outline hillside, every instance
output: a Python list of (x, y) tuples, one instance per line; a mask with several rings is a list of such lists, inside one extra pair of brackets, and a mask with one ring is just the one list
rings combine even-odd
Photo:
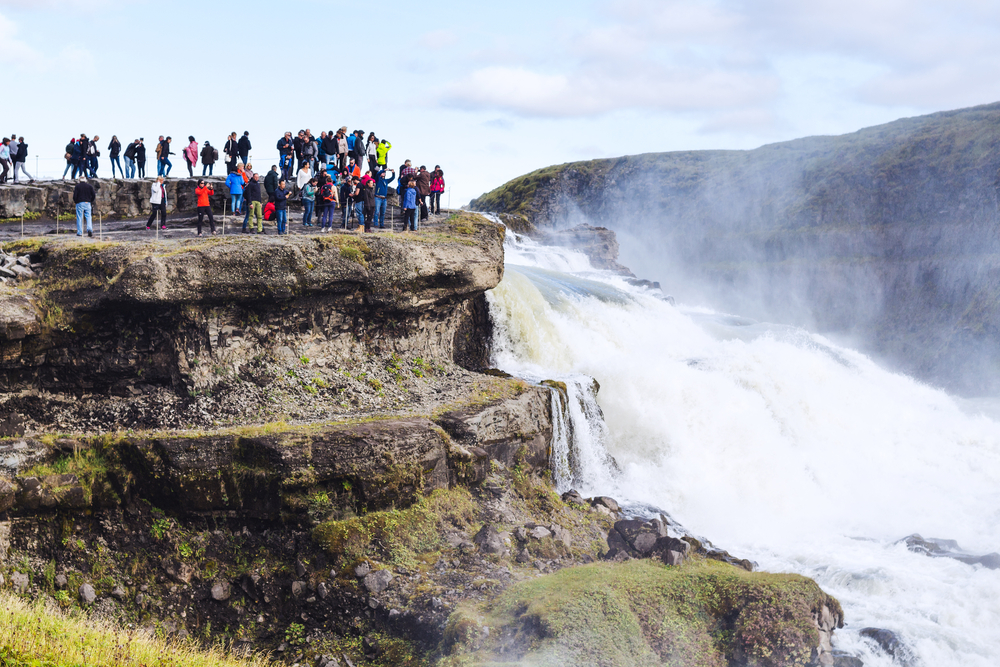
[(524, 214), (538, 227), (561, 227), (585, 221), (617, 231), (623, 262), (645, 278), (658, 280), (684, 304), (704, 303), (749, 317), (806, 326), (856, 346), (915, 376), (965, 395), (993, 394), (999, 389), (1000, 335), (997, 325), (1000, 308), (1000, 243), (997, 238), (997, 175), (1000, 163), (1000, 103), (897, 121), (842, 136), (804, 138), (747, 151), (693, 151), (650, 154), (553, 166), (522, 176), (471, 202), (474, 210)]

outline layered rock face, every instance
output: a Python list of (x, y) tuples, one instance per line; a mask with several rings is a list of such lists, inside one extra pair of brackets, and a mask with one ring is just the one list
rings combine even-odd
[(694, 151), (643, 155), (554, 166), (521, 177), (471, 202), (475, 210), (523, 214), (541, 229), (587, 222), (617, 231), (624, 262), (642, 276), (657, 280), (684, 302), (706, 301), (725, 311), (851, 337), (852, 343), (921, 378), (966, 394), (994, 393), (1000, 388), (995, 371), (1000, 361), (1000, 265), (997, 261), (997, 176), (1000, 165), (1000, 103), (904, 120), (838, 137), (811, 137), (745, 151)]

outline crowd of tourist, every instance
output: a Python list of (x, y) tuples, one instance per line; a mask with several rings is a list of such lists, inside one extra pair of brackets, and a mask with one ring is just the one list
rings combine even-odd
[(29, 178), (29, 183), (35, 180), (24, 167), (28, 151), (28, 146), (23, 136), (19, 137), (14, 133), (9, 137), (3, 137), (0, 143), (0, 166), (2, 170), (0, 174), (0, 184), (6, 183), (12, 179), (14, 183), (18, 183), (18, 171)]
[[(362, 130), (349, 131), (346, 126), (314, 137), (309, 129), (285, 133), (277, 142), (278, 161), (262, 179), (249, 160), (252, 147), (249, 132), (229, 134), (223, 148), (227, 176), (225, 184), (230, 194), (225, 210), (243, 216), (242, 233), (264, 233), (263, 221), (275, 221), (279, 234), (287, 234), (289, 200), (302, 202), (302, 225), (329, 232), (339, 208), (340, 227), (347, 229), (356, 226), (370, 232), (375, 227), (384, 228), (390, 185), (395, 183), (405, 230), (416, 231), (431, 213), (440, 213), (441, 196), (445, 189), (444, 175), (440, 165), (429, 171), (426, 166), (414, 167), (408, 159), (396, 170), (387, 166), (392, 143)], [(167, 190), (165, 184), (173, 166), (169, 156), (174, 155), (171, 136), (159, 136), (155, 146), (156, 177), (151, 185), (150, 202), (153, 208), (146, 229), (155, 229), (158, 216), (161, 229), (166, 229)], [(66, 145), (64, 178), (97, 178), (100, 137), (81, 134)], [(123, 149), (116, 135), (107, 146), (113, 177), (145, 179), (146, 149), (143, 137), (133, 140)], [(207, 141), (200, 145), (193, 135), (180, 152), (191, 178), (200, 160), (203, 176), (211, 176), (221, 153)], [(217, 233), (209, 198), (216, 192), (206, 180), (199, 180), (196, 190), (198, 219), (197, 235), (201, 237), (206, 216), (211, 234)], [(78, 185), (73, 195), (77, 208), (77, 233), (92, 232), (89, 210), (94, 200), (93, 187)], [(25, 157), (27, 147), (20, 139)], [(7, 165), (5, 161), (3, 174), (6, 179)]]

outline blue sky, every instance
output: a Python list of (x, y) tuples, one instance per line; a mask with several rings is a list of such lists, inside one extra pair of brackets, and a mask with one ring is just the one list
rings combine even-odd
[[(1, 134), (24, 134), (43, 174), (61, 173), (62, 146), (81, 132), (126, 140), (170, 134), (180, 146), (189, 134), (221, 147), (228, 132), (250, 130), (256, 166), (274, 161), (274, 144), (285, 130), (350, 128), (374, 131), (394, 144), (389, 161), (443, 166), (455, 207), (517, 175), (554, 163), (646, 152), (716, 148), (744, 149), (801, 136), (845, 133), (900, 117), (1000, 100), (1000, 4), (992, 0), (703, 0), (472, 3), (443, 1), (360, 3), (312, 0), (216, 2), (117, 0), (0, 0), (0, 67), (6, 82)], [(172, 175), (182, 173), (179, 158)]]

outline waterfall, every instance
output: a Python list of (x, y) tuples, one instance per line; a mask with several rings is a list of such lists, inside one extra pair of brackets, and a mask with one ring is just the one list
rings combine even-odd
[(573, 487), (585, 495), (610, 495), (634, 507), (661, 508), (691, 531), (771, 572), (796, 572), (813, 578), (844, 604), (849, 625), (837, 635), (836, 645), (861, 656), (869, 667), (894, 664), (857, 633), (867, 625), (895, 631), (928, 666), (994, 666), (1000, 656), (1000, 571), (913, 553), (898, 541), (911, 533), (954, 540), (975, 553), (1000, 551), (1000, 425), (975, 406), (905, 376), (885, 371), (866, 356), (801, 329), (758, 322), (704, 308), (668, 304), (657, 291), (631, 285), (617, 275), (593, 269), (583, 254), (543, 246), (507, 231), (505, 280), (487, 296), (495, 324), (494, 363), (508, 372), (535, 381), (552, 380), (566, 385), (552, 391), (557, 434), (553, 447), (553, 473), (560, 491)]

